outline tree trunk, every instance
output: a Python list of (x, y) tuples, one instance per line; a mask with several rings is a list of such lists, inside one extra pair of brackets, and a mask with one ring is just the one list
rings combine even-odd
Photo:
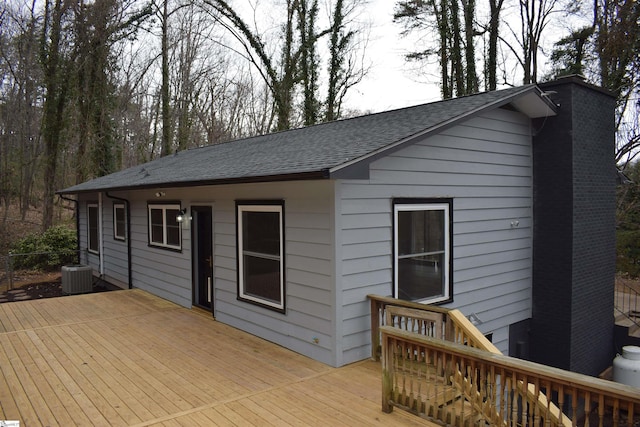
[[(57, 180), (57, 166), (59, 151), (59, 145), (62, 129), (64, 107), (66, 102), (67, 90), (66, 76), (62, 73), (63, 61), (60, 44), (62, 28), (62, 20), (65, 8), (61, 0), (55, 0), (51, 14), (50, 31), (47, 35), (47, 24), (43, 30), (43, 50), (44, 79), (46, 91), (46, 97), (44, 102), (43, 131), (43, 137), (45, 148), (45, 153), (43, 221), (43, 230), (47, 230), (53, 225), (54, 197)], [(49, 0), (47, 0), (45, 8), (48, 12), (51, 6)], [(49, 45), (45, 44), (48, 37)]]
[(329, 71), (328, 86), (326, 106), (325, 121), (332, 121), (337, 119), (337, 111), (338, 89), (341, 71), (344, 58), (343, 56), (344, 52), (341, 48), (341, 30), (343, 26), (343, 18), (344, 20), (343, 9), (344, 5), (343, 0), (337, 0), (334, 10), (333, 17), (333, 21), (331, 27), (331, 33), (329, 45), (330, 54), (329, 63)]
[(466, 94), (470, 94), (477, 93), (479, 88), (476, 67), (474, 39), (475, 31), (474, 27), (475, 9), (475, 0), (462, 0), (465, 28), (464, 32), (465, 36), (465, 57), (466, 79)]
[(490, 12), (491, 14), (489, 24), (489, 42), (487, 63), (486, 63), (485, 67), (487, 71), (488, 85), (487, 90), (497, 90), (497, 63), (500, 17), (500, 13), (502, 8), (503, 0), (490, 0)]
[(169, 81), (170, 77), (169, 73), (168, 56), (169, 55), (168, 48), (168, 0), (163, 0), (162, 29), (161, 51), (162, 63), (161, 77), (162, 81), (161, 85), (162, 121), (162, 133), (161, 156), (165, 156), (171, 154), (171, 129), (170, 106)]

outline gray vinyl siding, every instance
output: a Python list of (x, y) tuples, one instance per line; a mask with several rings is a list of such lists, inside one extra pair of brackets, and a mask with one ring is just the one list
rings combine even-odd
[(178, 197), (179, 191), (174, 190), (172, 192), (167, 191), (167, 196), (161, 199), (156, 199), (152, 192), (144, 192), (131, 195), (130, 200), (131, 221), (132, 268), (132, 280), (134, 287), (142, 289), (186, 307), (190, 307), (192, 299), (191, 278), (191, 254), (190, 231), (183, 226), (182, 233), (182, 247), (181, 251), (164, 248), (149, 245), (148, 226), (148, 203), (155, 203), (161, 204), (179, 202)]
[[(332, 232), (333, 183), (327, 181), (321, 182), (297, 182), (254, 184), (212, 187), (209, 194), (215, 200), (214, 219), (214, 261), (215, 315), (217, 320), (246, 331), (331, 365), (336, 365), (335, 336), (335, 303), (334, 244)], [(284, 200), (285, 246), (285, 273), (286, 313), (281, 313), (249, 303), (237, 300), (235, 200)]]
[[(531, 317), (532, 235), (532, 153), (529, 120), (519, 113), (503, 110), (496, 110), (470, 120), (404, 148), (371, 164), (369, 180), (343, 180), (340, 190), (341, 198), (337, 206), (340, 217), (342, 262), (338, 270), (342, 275), (343, 325), (344, 358), (346, 362), (362, 359), (369, 351), (369, 307), (365, 297), (368, 293), (392, 295), (392, 198), (453, 198), (453, 303), (446, 306), (459, 309), (466, 315), (475, 314), (482, 322), (478, 327), (484, 334), (493, 333), (494, 342), (502, 352), (508, 353), (508, 325)], [(520, 226), (512, 228), (510, 222), (518, 220)]]
[[(189, 224), (183, 224), (181, 252), (148, 246), (147, 204), (152, 203), (179, 202), (184, 209), (196, 205), (209, 205), (213, 207), (214, 275), (214, 311), (217, 320), (292, 349), (331, 365), (336, 365), (338, 356), (335, 347), (336, 326), (335, 317), (335, 274), (333, 223), (333, 183), (329, 181), (230, 185), (167, 189), (163, 198), (156, 198), (153, 191), (120, 192), (113, 195), (129, 199), (131, 203), (132, 280), (134, 287), (143, 289), (186, 307), (192, 306), (191, 231)], [(236, 245), (236, 200), (284, 200), (285, 246), (285, 273), (286, 313), (281, 313), (237, 299)], [(113, 240), (113, 200), (105, 198), (103, 205), (103, 223), (105, 243), (105, 274), (127, 283), (126, 242)]]
[[(113, 195), (130, 201), (131, 225), (132, 277), (133, 286), (145, 290), (183, 306), (191, 306), (191, 270), (190, 229), (182, 229), (182, 250), (178, 251), (149, 246), (148, 241), (148, 203), (165, 203), (167, 199), (155, 199), (153, 191), (140, 191), (136, 192), (119, 192)], [(115, 240), (113, 234), (113, 199), (102, 195), (102, 234), (101, 253), (103, 261), (102, 272), (100, 268), (100, 256), (86, 252), (87, 243), (86, 206), (88, 200), (92, 202), (100, 200), (96, 194), (89, 196), (82, 196), (80, 204), (80, 239), (83, 262), (92, 266), (96, 275), (102, 274), (105, 280), (122, 287), (128, 287), (128, 245), (126, 241)], [(170, 202), (180, 201), (174, 198)]]
[(128, 286), (127, 245), (127, 241), (118, 240), (114, 238), (114, 203), (123, 203), (106, 197), (104, 197), (102, 215), (103, 220), (102, 224), (103, 228), (103, 250), (104, 278), (111, 283), (124, 287)]

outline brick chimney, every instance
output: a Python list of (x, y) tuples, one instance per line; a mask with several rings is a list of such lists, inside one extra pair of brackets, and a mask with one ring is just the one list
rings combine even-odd
[(614, 120), (615, 99), (606, 91), (586, 83), (581, 77), (572, 76), (538, 85), (558, 107), (558, 116), (535, 120), (533, 132), (534, 219), (533, 240), (533, 310), (530, 334), (530, 356), (533, 361), (588, 375), (597, 375), (610, 366), (614, 355), (613, 333), (614, 329), (615, 229), (615, 194), (616, 184)]

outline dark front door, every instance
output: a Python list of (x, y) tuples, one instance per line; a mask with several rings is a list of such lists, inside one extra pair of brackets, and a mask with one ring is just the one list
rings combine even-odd
[(203, 308), (213, 311), (213, 251), (212, 208), (209, 206), (191, 206), (192, 224), (193, 258), (193, 305)]

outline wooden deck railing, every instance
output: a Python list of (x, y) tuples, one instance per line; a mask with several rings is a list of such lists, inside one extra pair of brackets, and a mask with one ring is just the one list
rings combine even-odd
[[(576, 390), (567, 395), (563, 384), (558, 391), (549, 385), (541, 385), (542, 378), (531, 372), (522, 373), (516, 369), (509, 371), (496, 371), (496, 366), (489, 366), (479, 372), (473, 363), (469, 365), (455, 363), (445, 370), (444, 366), (454, 360), (450, 354), (439, 360), (426, 356), (425, 350), (413, 348), (393, 334), (405, 334), (409, 337), (456, 344), (460, 349), (456, 357), (466, 357), (465, 351), (480, 350), (486, 356), (506, 357), (478, 331), (460, 311), (452, 310), (378, 296), (370, 294), (372, 319), (372, 357), (377, 360), (382, 356), (384, 373), (383, 380), (383, 409), (388, 410), (394, 406), (403, 407), (424, 417), (455, 425), (464, 425), (471, 419), (490, 425), (502, 425), (508, 420), (514, 421), (507, 425), (534, 425), (521, 422), (523, 418), (531, 417), (531, 423), (538, 419), (537, 426), (543, 419), (545, 426), (566, 426), (576, 425), (582, 415), (587, 425), (594, 415), (589, 405), (578, 403), (587, 401), (594, 395), (604, 399), (602, 408), (598, 406), (597, 416), (616, 412), (605, 405), (612, 399), (605, 390), (597, 393), (590, 389), (587, 400)], [(402, 349), (392, 355), (382, 347), (391, 336), (395, 340), (393, 346)], [(555, 396), (570, 396), (569, 401), (564, 398), (547, 399), (549, 391)], [(515, 367), (520, 363), (530, 363), (515, 359), (507, 358)], [(510, 402), (508, 406), (509, 417), (504, 417), (506, 402)], [(583, 381), (590, 382), (594, 378), (579, 376)], [(485, 392), (489, 390), (501, 390), (499, 394)], [(471, 418), (465, 417), (465, 411), (474, 414)], [(567, 406), (567, 402), (575, 402), (577, 407)], [(560, 371), (570, 376), (577, 374)], [(618, 385), (604, 382), (614, 388)], [(514, 401), (521, 406), (513, 408)], [(543, 365), (536, 365), (544, 369), (549, 369)], [(399, 380), (403, 388), (398, 388)]]
[[(387, 324), (387, 310), (392, 309), (394, 326), (424, 335), (442, 338), (446, 340), (500, 354), (502, 353), (476, 329), (469, 320), (458, 310), (453, 310), (435, 306), (431, 306), (377, 295), (368, 295), (371, 305), (371, 328), (372, 358), (379, 362), (381, 353), (380, 336), (380, 327)], [(427, 328), (420, 326), (418, 318), (426, 315), (428, 312), (432, 319), (431, 323), (438, 322), (439, 326)], [(434, 335), (437, 329), (441, 335)]]
[[(635, 388), (481, 350), (389, 326), (381, 326), (383, 385), (382, 410), (389, 412), (395, 407), (402, 408), (430, 420), (456, 426), (478, 425), (487, 426), (559, 426), (563, 425), (584, 426), (633, 426), (634, 414), (640, 413), (640, 391)], [(528, 384), (526, 393), (522, 392), (522, 384)], [(553, 414), (556, 405), (563, 411)], [(550, 401), (546, 396), (554, 396)]]

